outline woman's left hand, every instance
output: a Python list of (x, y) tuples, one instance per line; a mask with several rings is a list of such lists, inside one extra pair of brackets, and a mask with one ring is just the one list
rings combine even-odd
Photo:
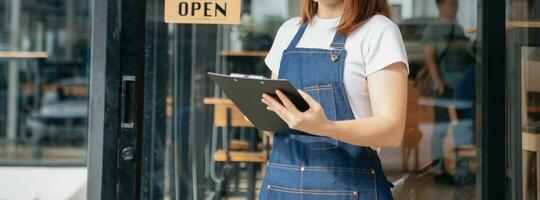
[(308, 94), (303, 91), (298, 90), (300, 94), (309, 105), (309, 109), (303, 112), (299, 111), (295, 106), (284, 93), (279, 90), (275, 90), (277, 95), (283, 104), (281, 104), (275, 99), (271, 96), (267, 94), (263, 94), (261, 101), (267, 105), (267, 109), (274, 112), (282, 119), (286, 122), (289, 128), (321, 136), (326, 136), (323, 130), (332, 122), (327, 118), (321, 105)]

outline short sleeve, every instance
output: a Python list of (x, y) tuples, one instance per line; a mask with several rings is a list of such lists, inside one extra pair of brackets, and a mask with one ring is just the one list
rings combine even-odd
[(280, 68), (280, 64), (283, 52), (287, 47), (291, 39), (289, 35), (290, 34), (288, 29), (290, 29), (290, 25), (295, 19), (293, 18), (283, 23), (279, 28), (277, 32), (273, 42), (271, 48), (268, 53), (264, 59), (264, 61), (267, 66), (274, 74), (278, 75), (279, 70)]
[(435, 39), (436, 41), (434, 30), (434, 26), (433, 24), (429, 24), (424, 30), (421, 38), (421, 42), (425, 44), (432, 44), (436, 42)]
[(397, 25), (393, 24), (393, 23), (383, 27), (380, 31), (374, 31), (370, 37), (371, 38), (369, 44), (368, 51), (365, 62), (366, 61), (365, 72), (367, 76), (388, 66), (394, 63), (399, 62), (403, 62), (406, 66), (407, 70), (407, 74), (409, 74), (409, 66), (406, 51), (400, 31)]

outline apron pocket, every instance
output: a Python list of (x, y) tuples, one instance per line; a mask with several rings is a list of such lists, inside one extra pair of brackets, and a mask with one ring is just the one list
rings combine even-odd
[(332, 84), (321, 84), (323, 85), (318, 85), (308, 86), (303, 88), (303, 91), (307, 93), (314, 99), (322, 106), (326, 116), (329, 120), (336, 120), (336, 105), (334, 93), (334, 88)]
[[(307, 93), (314, 99), (322, 106), (326, 116), (330, 120), (336, 120), (336, 107), (334, 87), (332, 84), (320, 84), (308, 86), (303, 88), (303, 91)], [(332, 138), (324, 137), (310, 137), (309, 145), (311, 150), (319, 150), (338, 149), (338, 141)]]
[(298, 189), (294, 189), (272, 185), (268, 185), (268, 191), (267, 200), (298, 200), (302, 199), (303, 200), (360, 200), (361, 195), (357, 191), (347, 190), (320, 190)]

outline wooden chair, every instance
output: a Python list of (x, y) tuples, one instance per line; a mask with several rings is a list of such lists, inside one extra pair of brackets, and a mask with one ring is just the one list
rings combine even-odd
[[(529, 190), (531, 185), (536, 185), (536, 192), (540, 191), (540, 134), (534, 133), (523, 132), (522, 135), (522, 188), (523, 199), (530, 199), (531, 194)], [(540, 200), (540, 195), (536, 195), (538, 200)], [(536, 161), (536, 163), (530, 162), (532, 161)], [(531, 175), (536, 174), (536, 177)], [(533, 168), (536, 167), (536, 169)]]
[(409, 163), (409, 158), (410, 158), (412, 154), (410, 153), (414, 153), (414, 171), (420, 170), (419, 169), (419, 145), (418, 145), (423, 136), (422, 132), (416, 127), (408, 127), (405, 132), (402, 147), (402, 170), (405, 171), (409, 171), (408, 165)]
[[(476, 157), (476, 147), (472, 144), (468, 145), (461, 145), (453, 147), (454, 153), (456, 155), (451, 155), (456, 158), (464, 158), (474, 162)], [(450, 117), (450, 121), (451, 125), (455, 125), (459, 123), (459, 120), (455, 106), (448, 106), (448, 112)], [(452, 134), (458, 134), (452, 129), (450, 129), (450, 130)]]
[[(459, 156), (473, 159), (476, 158), (476, 149), (474, 145), (460, 145), (462, 146), (457, 146), (456, 145), (455, 150), (458, 155)], [(450, 117), (450, 121), (452, 125), (455, 125), (459, 123), (459, 119), (458, 117), (456, 108), (453, 106), (449, 106), (448, 108), (448, 112)]]
[[(229, 143), (229, 149), (232, 150), (243, 150), (245, 151), (249, 149), (249, 144), (247, 141), (235, 139), (231, 139)], [(263, 143), (258, 143), (257, 146), (257, 150), (261, 151), (266, 149), (264, 148), (268, 148), (264, 145), (267, 144), (264, 140)]]
[(414, 81), (409, 81), (408, 84), (407, 110), (406, 126), (405, 131), (403, 136), (402, 147), (402, 171), (409, 171), (409, 159), (414, 152), (414, 171), (419, 170), (419, 143), (423, 137), (423, 133), (418, 128), (420, 122), (424, 114), (422, 111), (422, 107), (418, 104), (418, 99), (420, 98), (420, 94), (418, 90), (414, 86)]
[[(253, 124), (245, 119), (243, 114), (229, 99), (217, 98), (204, 98), (203, 100), (204, 104), (210, 105), (214, 105), (214, 126), (216, 127), (225, 129), (239, 127), (253, 127)], [(238, 140), (230, 140), (227, 144), (229, 145), (214, 152), (214, 160), (224, 162), (228, 160), (234, 162), (247, 162), (264, 163), (267, 161), (268, 153), (266, 149), (259, 152), (252, 152), (238, 151), (241, 150), (249, 150), (249, 142)], [(257, 149), (263, 149), (264, 145), (260, 144), (257, 144)]]
[[(249, 142), (238, 140), (229, 140), (229, 131), (233, 128), (240, 128), (253, 127), (253, 124), (246, 119), (243, 114), (229, 99), (217, 98), (204, 98), (203, 103), (207, 105), (214, 105), (214, 115), (213, 124), (215, 129), (221, 129), (222, 134), (224, 140), (222, 149), (217, 149), (217, 130), (213, 131), (212, 136), (212, 153), (211, 164), (215, 162), (220, 162), (224, 163), (223, 170), (221, 177), (216, 177), (216, 172), (215, 165), (212, 165), (211, 170), (212, 179), (216, 182), (216, 199), (220, 199), (224, 192), (227, 184), (226, 181), (230, 171), (234, 167), (231, 165), (237, 165), (239, 163), (249, 163), (248, 168), (248, 196), (253, 197), (255, 192), (255, 184), (256, 174), (254, 164), (267, 162), (269, 155), (269, 150), (270, 146), (268, 142), (259, 145), (255, 139), (256, 135), (250, 135), (251, 141)], [(236, 178), (236, 188), (239, 187), (238, 180)], [(262, 140), (266, 141), (270, 140)]]
[[(532, 199), (536, 195), (536, 199), (540, 200), (540, 133), (537, 132), (536, 128), (522, 128), (521, 138), (522, 142), (522, 199)], [(521, 118), (522, 122), (532, 123), (536, 121), (535, 117), (530, 116), (530, 114), (537, 115), (540, 110), (537, 103), (533, 102), (529, 102), (530, 98), (526, 98), (536, 93), (540, 92), (540, 83), (536, 77), (539, 72), (540, 74), (540, 62), (528, 58), (523, 61), (523, 70), (521, 70), (521, 77), (524, 77), (521, 89)]]

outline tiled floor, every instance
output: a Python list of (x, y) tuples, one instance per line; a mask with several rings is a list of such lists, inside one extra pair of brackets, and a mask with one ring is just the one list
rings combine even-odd
[(4, 166), (0, 168), (0, 199), (13, 200), (39, 199), (40, 200), (77, 200), (86, 199), (84, 194), (84, 189), (86, 182), (87, 171), (86, 167), (10, 167)]

